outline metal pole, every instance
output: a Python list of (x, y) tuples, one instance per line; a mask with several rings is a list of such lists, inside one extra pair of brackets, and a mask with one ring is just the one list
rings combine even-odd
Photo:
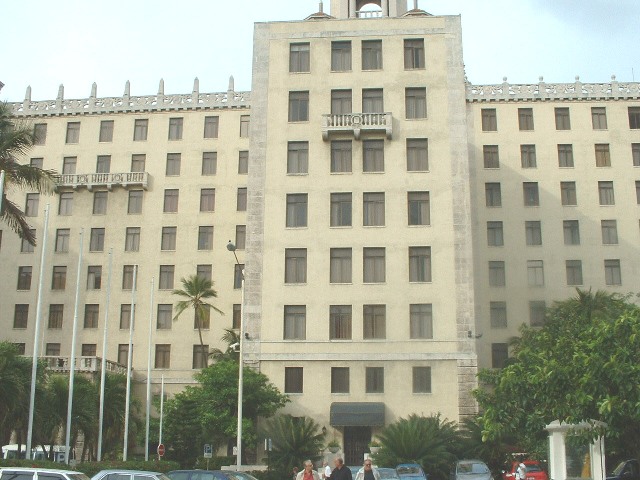
[[(161, 378), (161, 390), (160, 411), (160, 415), (159, 438), (159, 444), (163, 444), (162, 436), (163, 438), (163, 418), (164, 396), (164, 375), (162, 375)], [(159, 454), (158, 456), (158, 460), (162, 459), (161, 458)]]
[(132, 362), (133, 334), (135, 318), (135, 296), (137, 284), (137, 273), (138, 265), (134, 265), (133, 276), (131, 300), (131, 306), (129, 336), (128, 350), (127, 371), (126, 397), (125, 414), (125, 427), (124, 434), (123, 457), (123, 461), (127, 461), (128, 445), (128, 431), (129, 427), (130, 405), (131, 376)]
[(71, 354), (69, 364), (69, 384), (68, 391), (67, 414), (65, 438), (65, 462), (68, 466), (70, 459), (70, 444), (71, 428), (74, 386), (75, 370), (75, 362), (78, 324), (78, 313), (80, 298), (80, 282), (82, 271), (83, 237), (85, 230), (81, 228), (80, 233), (77, 273), (75, 298), (72, 337)]
[(5, 176), (5, 172), (4, 170), (0, 170), (0, 215), (2, 212), (2, 206), (4, 199), (4, 188)]
[(42, 295), (44, 279), (44, 269), (47, 240), (50, 204), (47, 204), (45, 208), (40, 264), (37, 300), (34, 339), (32, 364), (28, 427), (26, 453), (26, 459), (30, 459), (31, 455), (33, 424), (35, 401), (35, 395), (37, 371), (39, 351), (39, 342), (42, 314)]
[(149, 443), (150, 421), (151, 397), (151, 367), (152, 355), (151, 351), (152, 347), (153, 316), (154, 288), (154, 277), (152, 277), (151, 282), (150, 310), (149, 315), (148, 349), (147, 374), (146, 397), (146, 424), (145, 447), (145, 461), (148, 461), (149, 453)]
[(102, 349), (100, 394), (98, 442), (97, 451), (97, 461), (101, 461), (102, 453), (103, 428), (104, 416), (104, 398), (106, 378), (107, 337), (108, 333), (108, 327), (109, 311), (111, 288), (112, 266), (113, 249), (109, 249), (108, 269), (107, 286), (106, 301), (104, 321), (103, 344)]
[(244, 324), (243, 320), (244, 312), (244, 268), (241, 273), (242, 277), (241, 284), (241, 295), (239, 341), (239, 370), (238, 393), (238, 408), (237, 431), (237, 462), (236, 467), (237, 471), (240, 471), (242, 463), (242, 438), (243, 430), (242, 426), (243, 408), (243, 366), (244, 359), (243, 355), (244, 333)]

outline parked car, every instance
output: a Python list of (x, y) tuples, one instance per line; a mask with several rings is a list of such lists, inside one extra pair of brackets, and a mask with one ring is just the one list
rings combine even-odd
[(491, 472), (486, 464), (480, 460), (458, 460), (452, 468), (450, 478), (452, 480), (492, 480)]
[(640, 480), (640, 461), (633, 459), (621, 462), (612, 472), (607, 475), (607, 480)]
[(8, 467), (6, 468), (0, 468), (0, 480), (89, 480), (89, 478), (83, 473), (75, 471), (40, 468), (28, 468)]
[(398, 474), (394, 468), (377, 468), (378, 471), (382, 480), (400, 480), (400, 478)]
[(110, 469), (106, 470), (103, 470), (94, 475), (90, 480), (170, 480), (165, 474), (158, 472), (147, 471), (127, 470)]
[(419, 464), (411, 463), (406, 463), (404, 464), (400, 464), (396, 466), (396, 470), (401, 480), (427, 480), (428, 476), (424, 472), (422, 468)]
[[(545, 470), (541, 466), (540, 462), (533, 460), (525, 460), (521, 462), (526, 466), (526, 480), (548, 480), (548, 476)], [(513, 461), (511, 465), (510, 470), (502, 472), (502, 480), (514, 480), (515, 478), (516, 471), (520, 462), (518, 461)]]
[(244, 472), (239, 472), (223, 470), (177, 470), (166, 473), (170, 480), (258, 480), (251, 475)]

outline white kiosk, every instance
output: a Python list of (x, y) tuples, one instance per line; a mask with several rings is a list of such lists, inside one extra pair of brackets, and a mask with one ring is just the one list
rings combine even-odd
[(549, 434), (549, 472), (551, 480), (605, 480), (606, 476), (604, 444), (604, 438), (600, 436), (593, 442), (581, 442), (575, 437), (571, 440), (572, 433), (587, 430), (591, 430), (606, 426), (603, 422), (593, 421), (584, 422), (577, 424), (568, 424), (558, 421), (554, 421), (545, 427)]

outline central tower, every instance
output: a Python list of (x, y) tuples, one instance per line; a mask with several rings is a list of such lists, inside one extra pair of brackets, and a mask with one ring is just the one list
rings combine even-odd
[(399, 17), (407, 12), (407, 0), (331, 0), (331, 15), (336, 18), (340, 19), (353, 18), (357, 18), (362, 8), (366, 5), (372, 4), (380, 7), (382, 17)]

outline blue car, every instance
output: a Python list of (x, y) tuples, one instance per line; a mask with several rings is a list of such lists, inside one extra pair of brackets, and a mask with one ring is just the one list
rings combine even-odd
[(411, 463), (406, 463), (397, 465), (396, 470), (401, 480), (427, 480), (428, 476), (423, 470), (419, 464)]

